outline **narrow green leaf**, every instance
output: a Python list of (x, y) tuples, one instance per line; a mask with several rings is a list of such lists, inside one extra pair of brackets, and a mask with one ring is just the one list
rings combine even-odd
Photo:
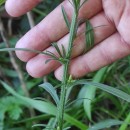
[[(90, 22), (87, 20), (86, 23), (86, 31), (85, 35), (86, 41), (86, 45), (85, 52), (91, 49), (94, 45), (94, 30)], [(88, 32), (88, 30), (89, 30), (89, 31)]]
[(57, 44), (58, 43), (52, 43), (52, 45), (56, 50), (61, 58), (62, 57), (63, 57), (61, 52)]
[(80, 0), (72, 0), (75, 12), (76, 13), (79, 11), (80, 7)]
[(58, 57), (56, 55), (49, 51), (46, 51), (46, 55), (47, 55), (53, 58), (54, 59), (58, 59)]
[[(84, 109), (90, 121), (92, 119), (91, 116), (91, 103), (95, 96), (96, 88), (95, 86), (86, 85), (84, 86), (85, 88), (83, 92), (84, 92), (83, 96), (84, 94), (84, 98), (87, 98), (91, 100), (84, 100), (83, 105), (84, 105)], [(96, 73), (92, 81), (95, 82), (101, 82), (102, 78), (104, 77), (104, 73), (105, 73), (108, 67), (105, 67), (103, 68)]]
[(50, 118), (50, 115), (46, 114), (42, 114), (40, 115), (28, 118), (22, 119), (19, 121), (17, 121), (12, 124), (16, 125), (15, 124), (17, 125), (18, 123), (18, 125), (22, 123), (32, 122), (37, 121), (45, 120)]
[(62, 45), (62, 47), (63, 57), (66, 57), (66, 51), (64, 45)]
[[(2, 81), (0, 79), (0, 82), (6, 90), (17, 98), (21, 101), (25, 103), (26, 106), (35, 108), (37, 110), (41, 112), (55, 116), (56, 116), (57, 112), (57, 110), (55, 106), (51, 104), (44, 101), (34, 100), (20, 95), (16, 92), (8, 85)], [(65, 114), (65, 120), (69, 123), (73, 125), (82, 130), (84, 130), (88, 128), (88, 127), (81, 122), (77, 120), (71, 116), (70, 116), (67, 114)]]
[(87, 130), (88, 126), (85, 125), (81, 122), (77, 120), (71, 116), (67, 115), (66, 113), (65, 115), (65, 119), (66, 119), (73, 125), (77, 124), (76, 125), (78, 129), (79, 128), (81, 130)]
[(72, 0), (73, 4), (75, 10), (77, 10), (77, 5), (76, 0)]
[(3, 85), (6, 90), (19, 99), (25, 103), (25, 105), (30, 106), (28, 107), (32, 107), (40, 111), (41, 112), (53, 115), (55, 115), (56, 109), (57, 108), (53, 105), (44, 101), (36, 100), (32, 99), (22, 96), (17, 93), (10, 87), (5, 83), (2, 81), (0, 81), (2, 85)]
[(4, 49), (0, 49), (0, 52), (4, 52), (7, 51), (7, 52), (14, 51), (25, 51), (39, 54), (47, 55), (54, 58), (58, 59), (58, 57), (56, 55), (49, 51), (44, 52), (36, 50), (24, 48), (2, 48)]
[(46, 64), (51, 61), (53, 60), (57, 60), (53, 58), (52, 59), (48, 59), (45, 61), (45, 65)]
[(73, 6), (73, 3), (69, 0), (68, 0), (71, 5)]
[[(94, 34), (94, 29), (96, 29), (102, 27), (106, 27), (108, 25), (98, 25), (100, 26), (96, 26), (92, 28), (88, 29), (87, 29), (83, 32), (80, 34), (78, 35), (80, 36), (85, 33), (85, 35), (91, 32), (92, 30)], [(79, 23), (80, 23), (80, 22), (79, 21)], [(82, 23), (82, 22), (81, 21), (81, 23)], [(75, 46), (75, 45), (74, 44), (74, 46)], [(87, 50), (87, 49), (86, 48), (86, 50)]]
[(47, 54), (44, 52), (40, 51), (31, 49), (23, 48), (2, 48), (1, 50), (0, 48), (0, 52), (9, 51), (7, 52), (14, 51), (26, 51), (34, 53), (43, 54)]
[(59, 98), (56, 91), (53, 86), (49, 83), (45, 82), (47, 83), (44, 83), (40, 85), (39, 86), (46, 90), (51, 96), (54, 100), (58, 107), (59, 102)]
[(68, 130), (72, 127), (66, 127), (68, 128), (64, 128), (63, 130)]
[[(83, 86), (79, 92), (77, 98), (77, 99), (84, 98), (86, 93), (85, 94), (86, 90), (86, 87)], [(74, 108), (78, 109), (82, 108), (80, 107), (83, 106), (83, 100), (81, 100), (79, 101), (74, 103)], [(76, 86), (72, 86), (71, 88), (75, 87)]]
[(94, 86), (104, 91), (116, 96), (117, 97), (118, 97), (128, 102), (130, 102), (130, 95), (120, 90), (110, 86), (99, 83), (91, 82), (86, 81), (88, 80), (79, 80), (75, 82), (70, 85), (73, 86), (81, 84), (84, 84)]
[(48, 130), (46, 129), (50, 128), (54, 130), (56, 127), (57, 123), (56, 118), (51, 118), (48, 123), (45, 129), (43, 130)]
[(48, 125), (44, 124), (36, 124), (31, 127), (46, 127)]
[(113, 126), (115, 126), (125, 123), (122, 121), (111, 119), (107, 119), (109, 120), (102, 121), (89, 128), (88, 130), (99, 130), (109, 128)]
[(62, 15), (63, 13), (64, 20), (69, 30), (70, 30), (70, 22), (69, 22), (67, 14), (63, 6), (61, 6), (62, 10)]
[(66, 103), (66, 108), (70, 106), (76, 102), (80, 101), (81, 100), (91, 100), (87, 98), (77, 98), (77, 99), (67, 104)]
[(88, 1), (86, 0), (85, 0), (81, 3), (80, 8)]
[[(7, 52), (14, 51), (26, 51), (34, 53), (46, 55), (52, 57), (53, 60), (56, 60), (61, 63), (59, 59), (56, 55), (49, 51), (44, 52), (36, 50), (29, 49), (25, 48), (2, 48), (4, 49), (0, 49), (0, 53), (1, 52), (9, 51)], [(50, 59), (46, 61), (44, 62), (47, 63), (51, 60)]]

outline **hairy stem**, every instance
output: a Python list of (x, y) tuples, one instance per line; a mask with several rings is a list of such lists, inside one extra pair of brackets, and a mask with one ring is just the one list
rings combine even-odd
[(69, 44), (67, 51), (66, 59), (67, 59), (69, 60), (65, 62), (64, 66), (64, 70), (62, 83), (63, 85), (61, 87), (61, 91), (60, 100), (58, 115), (58, 126), (57, 130), (62, 130), (63, 128), (64, 117), (65, 105), (66, 99), (65, 101), (66, 97), (66, 91), (68, 87), (68, 83), (69, 75), (68, 71), (69, 69), (69, 65), (71, 57), (73, 43), (76, 36), (77, 30), (77, 19), (78, 13), (74, 12), (72, 19), (72, 20), (70, 31), (70, 35)]

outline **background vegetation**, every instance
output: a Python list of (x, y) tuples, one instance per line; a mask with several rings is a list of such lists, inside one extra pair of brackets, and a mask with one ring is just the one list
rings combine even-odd
[[(53, 117), (54, 109), (49, 108), (47, 105), (44, 110), (40, 108), (39, 102), (33, 102), (33, 100), (27, 100), (30, 99), (39, 99), (53, 101), (47, 92), (37, 86), (42, 83), (46, 80), (55, 86), (59, 85), (59, 81), (55, 80), (53, 73), (50, 74), (45, 78), (34, 79), (27, 74), (25, 68), (25, 64), (18, 60), (12, 52), (0, 52), (0, 79), (3, 81), (0, 85), (0, 130), (41, 130), (43, 127), (31, 127), (35, 124), (48, 124), (52, 126), (56, 124)], [(71, 126), (71, 130), (76, 130), (80, 129), (84, 130), (88, 128), (92, 130), (104, 129), (105, 130), (129, 130), (130, 116), (130, 104), (112, 95), (98, 89), (92, 86), (85, 86), (74, 88), (70, 96), (70, 100), (81, 99), (74, 103), (69, 105), (67, 111), (68, 114), (65, 118), (66, 121), (65, 126)], [(90, 79), (96, 82), (99, 82), (113, 86), (129, 94), (130, 94), (130, 56), (114, 63), (113, 64), (98, 71), (87, 75), (83, 78)], [(6, 37), (7, 42), (3, 41), (2, 37), (0, 37), (0, 48), (10, 47), (14, 47), (18, 39), (26, 33), (30, 29), (30, 25), (28, 21), (27, 15), (17, 18), (12, 18), (8, 16), (4, 9), (4, 5), (0, 9), (0, 16), (3, 24), (6, 31)], [(61, 2), (58, 0), (49, 0), (44, 2), (39, 5), (32, 11), (34, 20), (36, 24), (41, 20), (52, 10)], [(7, 87), (13, 88), (17, 93), (12, 95), (3, 87), (9, 88)], [(26, 94), (27, 99), (22, 99)], [(86, 99), (91, 99), (92, 101), (91, 106), (90, 103), (91, 101)], [(47, 106), (49, 110), (45, 113)], [(23, 97), (19, 97), (19, 95), (23, 95)], [(90, 127), (94, 125), (96, 127)], [(28, 106), (28, 101), (30, 103)]]

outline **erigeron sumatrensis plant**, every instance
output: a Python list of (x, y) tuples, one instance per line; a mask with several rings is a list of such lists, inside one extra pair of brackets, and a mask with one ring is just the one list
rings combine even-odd
[[(69, 37), (69, 41), (67, 50), (62, 44), (61, 49), (58, 47), (57, 43), (52, 43), (53, 48), (54, 47), (58, 54), (58, 56), (49, 51), (44, 52), (22, 48), (10, 48), (0, 49), (0, 51), (25, 51), (29, 51), (40, 54), (47, 55), (50, 57), (46, 62), (46, 64), (52, 60), (55, 60), (61, 63), (64, 67), (63, 78), (61, 82), (60, 91), (60, 96), (58, 96), (56, 89), (49, 83), (44, 83), (39, 86), (43, 88), (52, 96), (52, 97), (55, 103), (57, 110), (57, 112), (55, 120), (54, 120), (56, 125), (54, 127), (41, 124), (33, 125), (36, 126), (41, 126), (46, 127), (46, 129), (62, 130), (66, 130), (70, 128), (64, 128), (64, 119), (66, 107), (67, 107), (72, 103), (76, 101), (74, 101), (69, 104), (68, 103), (69, 99), (68, 99), (70, 91), (70, 87), (71, 88), (77, 85), (85, 84), (95, 86), (105, 91), (123, 99), (127, 101), (128, 102), (130, 102), (130, 96), (127, 94), (119, 90), (109, 86), (98, 83), (89, 82), (85, 80), (73, 80), (71, 75), (68, 73), (71, 57), (74, 41), (77, 35), (77, 31), (80, 24), (80, 20), (78, 17), (79, 12), (84, 3), (88, 1), (86, 0), (82, 1), (82, 2), (79, 0), (72, 0), (70, 1), (69, 1), (73, 8), (73, 11), (71, 23), (68, 19), (67, 13), (66, 12), (63, 6), (61, 6), (61, 9), (64, 19), (65, 22), (70, 34)], [(84, 20), (86, 23), (86, 31), (84, 32), (86, 37), (85, 36), (86, 44), (86, 49), (83, 51), (85, 52), (92, 48), (94, 44), (94, 28), (93, 28), (88, 20)], [(33, 105), (35, 104), (33, 103), (40, 103), (45, 105), (47, 103), (38, 102), (22, 97), (17, 94), (1, 81), (0, 81), (7, 90), (15, 96), (20, 99), (30, 103), (35, 108), (41, 111), (43, 111), (42, 110), (41, 106), (39, 109), (37, 106), (34, 106), (38, 104)], [(3, 0), (1, 0), (0, 3), (3, 3)], [(87, 99), (85, 100), (90, 100), (88, 99)]]
[[(61, 87), (60, 100), (58, 96), (59, 95), (53, 93), (53, 94), (49, 91), (50, 93), (53, 97), (57, 105), (57, 118), (56, 116), (57, 121), (57, 125), (56, 129), (59, 130), (63, 130), (64, 118), (65, 107), (68, 100), (67, 95), (66, 96), (67, 91), (70, 87), (71, 83), (75, 82), (74, 81), (73, 79), (72, 81), (72, 77), (73, 76), (69, 75), (68, 69), (69, 71), (69, 66), (71, 58), (72, 51), (74, 40), (76, 37), (79, 24), (79, 20), (80, 21), (78, 18), (79, 11), (80, 9), (87, 0), (86, 0), (81, 3), (81, 1), (79, 0), (73, 0), (68, 2), (73, 6), (73, 13), (71, 23), (69, 21), (65, 10), (63, 6), (60, 8), (62, 8), (62, 12), (64, 19), (65, 22), (67, 27), (68, 27), (69, 33), (70, 31), (69, 44), (67, 49), (66, 51), (63, 45), (62, 46), (62, 50), (60, 50), (56, 42), (52, 44), (53, 46), (56, 50), (59, 56), (59, 57), (50, 52), (46, 52), (46, 54), (50, 56), (51, 58), (46, 61), (46, 63), (52, 60), (56, 60), (60, 62), (64, 67), (63, 77), (61, 85)], [(93, 30), (89, 21), (86, 21), (86, 33), (85, 31), (86, 37), (86, 48), (90, 48), (89, 49), (93, 46), (94, 42), (94, 35)], [(44, 89), (46, 85), (46, 90), (50, 85), (52, 90), (53, 89), (51, 85), (47, 83), (45, 83), (41, 85)]]
[[(64, 67), (63, 77), (61, 85), (61, 87), (60, 100), (59, 98), (56, 94), (55, 99), (55, 101), (57, 105), (57, 130), (63, 130), (64, 118), (65, 107), (68, 100), (67, 95), (66, 96), (67, 91), (70, 87), (70, 84), (74, 82), (74, 80), (72, 80), (72, 76), (70, 75), (69, 74), (68, 69), (69, 71), (69, 66), (71, 58), (72, 51), (74, 40), (76, 37), (79, 24), (79, 20), (78, 17), (79, 11), (82, 6), (87, 0), (86, 0), (81, 3), (81, 1), (79, 0), (71, 0), (73, 1), (69, 1), (73, 7), (73, 12), (71, 24), (69, 21), (65, 10), (63, 6), (62, 7), (62, 11), (63, 15), (66, 25), (67, 26), (70, 33), (69, 42), (69, 44), (66, 52), (65, 48), (62, 44), (62, 52), (59, 48), (56, 43), (54, 43), (52, 44), (56, 50), (59, 55), (59, 57), (58, 57), (50, 52), (47, 52), (47, 54), (51, 56), (52, 59), (47, 60), (46, 62), (50, 61), (51, 60), (56, 60), (60, 62)], [(94, 42), (93, 30), (89, 21), (86, 21), (86, 37), (87, 35), (86, 41), (87, 39), (86, 43), (87, 47), (91, 48), (93, 46)], [(45, 86), (49, 86), (45, 83), (40, 86), (43, 86), (45, 89)]]
[[(65, 50), (65, 48), (62, 44), (62, 49), (59, 48), (57, 44), (58, 43), (52, 43), (52, 45), (56, 50), (58, 54), (58, 56), (49, 51), (43, 52), (35, 50), (31, 50), (23, 48), (11, 48), (0, 50), (3, 51), (16, 51), (14, 50), (21, 51), (19, 50), (25, 51), (29, 51), (42, 54), (47, 55), (51, 58), (46, 61), (46, 64), (52, 60), (55, 60), (59, 62), (64, 66), (63, 79), (62, 78), (60, 97), (58, 96), (56, 91), (53, 86), (49, 83), (45, 83), (39, 86), (45, 89), (46, 91), (50, 93), (56, 104), (57, 108), (57, 114), (56, 118), (57, 124), (56, 129), (59, 130), (63, 130), (64, 118), (65, 107), (67, 103), (68, 99), (67, 94), (68, 89), (71, 87), (71, 83), (75, 82), (74, 81), (68, 71), (71, 58), (72, 51), (74, 40), (76, 37), (78, 28), (80, 24), (80, 19), (78, 19), (79, 10), (87, 0), (82, 1), (82, 2), (79, 0), (73, 0), (68, 2), (73, 6), (73, 11), (72, 18), (71, 22), (69, 22), (66, 11), (65, 10), (63, 6), (61, 6), (61, 8), (64, 19), (65, 22), (70, 34), (68, 46), (67, 50)], [(86, 32), (84, 32), (86, 35), (86, 46), (87, 50), (91, 48), (93, 46), (94, 42), (94, 36), (93, 29), (91, 26), (91, 25), (87, 19), (86, 21)], [(4, 3), (4, 1), (2, 0), (1, 3)], [(39, 126), (38, 124), (34, 126)]]

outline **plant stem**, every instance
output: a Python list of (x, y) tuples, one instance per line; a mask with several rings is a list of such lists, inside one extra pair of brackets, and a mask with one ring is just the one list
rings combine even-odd
[(63, 85), (61, 87), (61, 91), (60, 100), (58, 115), (58, 126), (57, 130), (61, 130), (63, 129), (64, 115), (65, 108), (66, 98), (66, 91), (68, 87), (68, 83), (69, 75), (68, 71), (69, 69), (69, 65), (71, 57), (73, 43), (76, 36), (77, 30), (77, 21), (78, 13), (74, 12), (72, 19), (71, 27), (70, 30), (70, 34), (69, 45), (67, 51), (66, 59), (69, 59), (65, 62), (64, 66), (64, 70), (62, 83)]
[[(21, 87), (26, 97), (30, 97), (30, 94), (27, 88), (27, 86), (24, 80), (24, 76), (22, 71), (19, 65), (16, 60), (15, 56), (14, 56), (13, 52), (9, 52), (10, 59), (12, 64), (14, 68), (18, 74), (19, 79), (21, 84)], [(10, 48), (10, 43), (6, 34), (6, 32), (3, 25), (1, 18), (0, 19), (0, 32), (3, 40), (6, 46), (6, 47)], [(35, 112), (33, 108), (29, 108), (30, 116), (33, 117), (35, 116)]]

